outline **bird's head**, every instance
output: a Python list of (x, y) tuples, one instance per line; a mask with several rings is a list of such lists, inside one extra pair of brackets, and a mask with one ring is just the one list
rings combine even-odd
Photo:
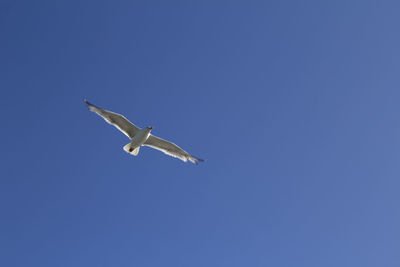
[(152, 126), (148, 126), (147, 129), (151, 131), (153, 128)]

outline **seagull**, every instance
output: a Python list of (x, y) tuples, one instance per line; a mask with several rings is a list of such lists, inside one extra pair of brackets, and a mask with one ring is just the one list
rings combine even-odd
[(150, 133), (153, 127), (145, 127), (141, 129), (132, 123), (122, 115), (109, 111), (105, 110), (90, 103), (85, 99), (83, 99), (87, 106), (90, 111), (94, 112), (100, 116), (108, 123), (114, 126), (123, 133), (131, 140), (128, 144), (123, 147), (124, 151), (132, 155), (137, 156), (139, 152), (140, 146), (147, 146), (161, 151), (168, 155), (179, 159), (185, 162), (189, 161), (197, 165), (198, 165), (198, 162), (203, 162), (204, 160), (193, 156), (185, 151), (175, 144), (155, 136)]

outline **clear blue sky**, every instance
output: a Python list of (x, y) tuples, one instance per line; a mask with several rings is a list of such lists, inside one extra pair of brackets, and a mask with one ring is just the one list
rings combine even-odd
[[(51, 1), (24, 1), (2, 0), (0, 4), (0, 96), (2, 120), (1, 126), (0, 211), (0, 266), (66, 266), (231, 267), (297, 266), (312, 267), (399, 266), (400, 260), (400, 89), (400, 5), (398, 1)], [(129, 139), (84, 107), (82, 97), (104, 108), (121, 113), (139, 126), (154, 126), (154, 134), (173, 141), (188, 151), (208, 161), (198, 166), (180, 161), (148, 148), (142, 148), (138, 157), (133, 157), (121, 150)]]

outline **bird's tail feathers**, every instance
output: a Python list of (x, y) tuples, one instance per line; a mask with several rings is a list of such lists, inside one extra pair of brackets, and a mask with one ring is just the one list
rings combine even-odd
[(123, 147), (124, 151), (126, 151), (126, 152), (131, 154), (132, 155), (137, 156), (139, 152), (140, 146), (136, 147), (136, 148), (131, 146), (131, 143), (129, 143)]

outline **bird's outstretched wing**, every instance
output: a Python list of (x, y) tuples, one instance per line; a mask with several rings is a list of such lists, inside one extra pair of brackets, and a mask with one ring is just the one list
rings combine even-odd
[(148, 146), (161, 151), (170, 156), (178, 158), (185, 162), (188, 160), (197, 165), (199, 161), (201, 162), (205, 161), (203, 160), (195, 157), (191, 155), (179, 147), (175, 144), (162, 139), (157, 137), (151, 134), (143, 145)]
[(107, 122), (115, 127), (122, 132), (127, 136), (132, 139), (135, 135), (140, 129), (136, 126), (133, 124), (123, 116), (119, 114), (109, 111), (100, 108), (90, 103), (85, 99), (83, 99), (90, 111), (97, 113), (100, 116)]

